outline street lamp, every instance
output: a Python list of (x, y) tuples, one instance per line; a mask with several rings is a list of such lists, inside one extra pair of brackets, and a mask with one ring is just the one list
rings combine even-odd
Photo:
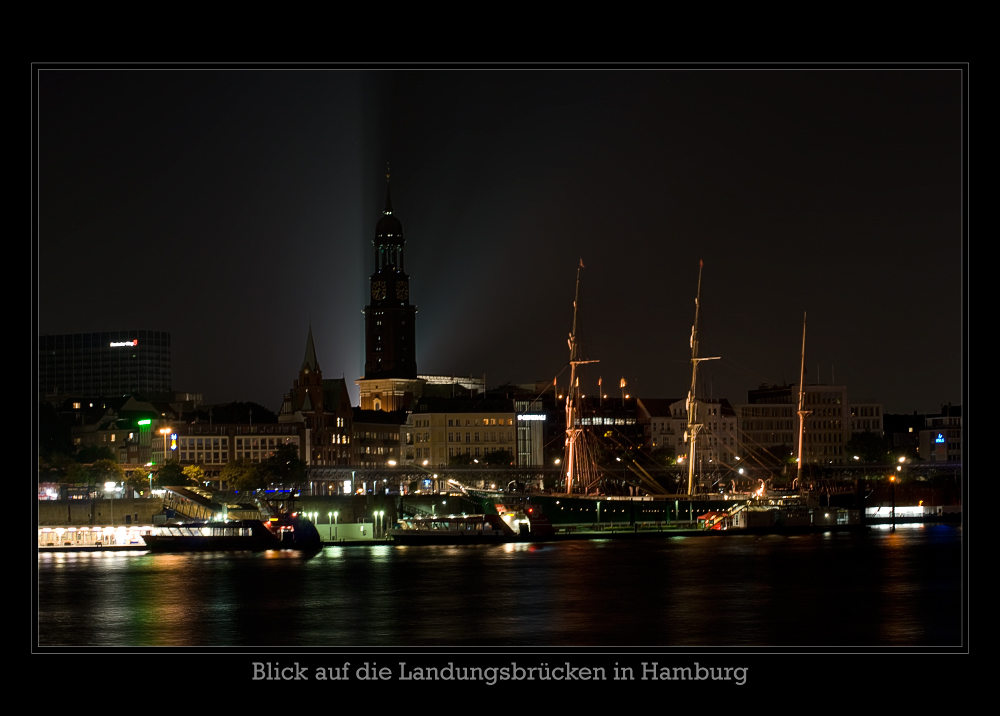
[(892, 505), (891, 518), (891, 529), (894, 530), (895, 528), (895, 487), (896, 475), (890, 476), (891, 492)]
[(164, 463), (167, 459), (168, 450), (167, 447), (167, 437), (172, 431), (171, 427), (162, 428), (158, 431), (163, 437), (163, 456), (162, 460)]
[(337, 529), (338, 525), (338, 512), (333, 512), (334, 522), (334, 540), (337, 541), (338, 537), (338, 533)]
[(328, 512), (328, 538), (332, 541), (333, 534), (332, 533), (333, 527), (332, 529), (333, 516), (333, 512)]
[(114, 492), (116, 487), (116, 483), (112, 481), (109, 481), (104, 483), (105, 493), (111, 492), (111, 525), (114, 526), (113, 507), (114, 496)]

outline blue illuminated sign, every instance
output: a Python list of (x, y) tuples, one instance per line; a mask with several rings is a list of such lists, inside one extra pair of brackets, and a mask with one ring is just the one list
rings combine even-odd
[(942, 433), (938, 433), (936, 438), (935, 441), (937, 443), (945, 443), (946, 441), (944, 436)]

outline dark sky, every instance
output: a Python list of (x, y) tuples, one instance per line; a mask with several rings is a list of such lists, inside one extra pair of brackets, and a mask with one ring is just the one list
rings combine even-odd
[(488, 384), (550, 380), (566, 366), (576, 268), (582, 257), (581, 330), (586, 354), (602, 362), (585, 370), (581, 384), (589, 390), (627, 378), (632, 395), (681, 398), (690, 384), (689, 339), (700, 258), (704, 260), (700, 353), (723, 358), (703, 365), (705, 390), (738, 404), (761, 382), (797, 382), (803, 311), (808, 311), (807, 381), (847, 384), (851, 400), (880, 400), (888, 412), (934, 411), (962, 400), (963, 322), (962, 72), (958, 69), (864, 68), (517, 70), (198, 69), (43, 67), (37, 76), (38, 330), (50, 333), (146, 328), (172, 332), (174, 389), (201, 392), (207, 402), (253, 400), (276, 410), (299, 370), (310, 321), (324, 377), (347, 377), (355, 403), (363, 364), (363, 315), (373, 263), (371, 241), (385, 200), (385, 162), (391, 162), (393, 206), (404, 228), (412, 302), (417, 305), (417, 358), (419, 372), (486, 375)]

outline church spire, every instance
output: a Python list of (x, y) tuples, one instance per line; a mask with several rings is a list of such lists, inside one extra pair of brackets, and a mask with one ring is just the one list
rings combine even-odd
[(392, 209), (390, 191), (390, 176), (391, 174), (389, 164), (387, 161), (386, 174), (386, 180), (387, 184), (386, 195), (386, 199), (384, 213), (386, 215), (392, 214)]
[(304, 360), (299, 372), (302, 372), (308, 370), (315, 372), (319, 372), (320, 369), (317, 361), (312, 332), (310, 322)]

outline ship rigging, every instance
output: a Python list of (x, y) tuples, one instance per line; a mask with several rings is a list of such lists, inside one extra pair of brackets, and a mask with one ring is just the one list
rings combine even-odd
[(577, 374), (577, 365), (600, 362), (596, 360), (579, 360), (577, 332), (579, 299), (580, 272), (585, 267), (581, 258), (577, 271), (574, 302), (573, 324), (568, 340), (568, 346), (570, 350), (570, 381), (566, 396), (566, 437), (565, 442), (566, 494), (572, 494), (576, 483), (582, 482), (584, 491), (588, 490), (599, 478), (587, 449), (585, 433), (579, 418), (580, 406), (579, 378)]
[(699, 420), (696, 396), (696, 389), (697, 369), (700, 362), (719, 359), (719, 357), (698, 357), (698, 335), (697, 331), (700, 305), (700, 295), (703, 260), (700, 259), (697, 290), (695, 302), (695, 316), (690, 339), (692, 371), (691, 386), (687, 398), (686, 405), (688, 422), (685, 436), (688, 442), (688, 495), (693, 496), (695, 492), (695, 466), (697, 437), (703, 425)]

